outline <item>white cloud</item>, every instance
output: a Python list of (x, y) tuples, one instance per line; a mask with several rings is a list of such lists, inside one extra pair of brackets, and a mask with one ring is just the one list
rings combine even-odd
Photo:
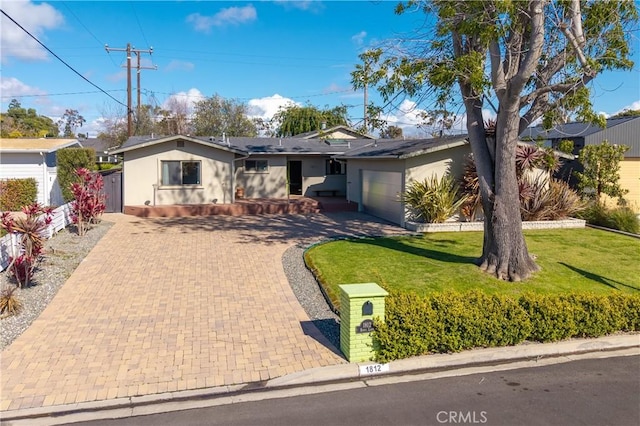
[(249, 111), (249, 116), (253, 118), (261, 118), (268, 121), (272, 118), (274, 114), (278, 112), (279, 108), (291, 104), (300, 105), (293, 100), (284, 97), (278, 94), (274, 94), (273, 96), (264, 97), (250, 100), (248, 103)]
[(204, 16), (198, 13), (194, 13), (186, 17), (186, 23), (191, 23), (196, 31), (205, 32), (209, 32), (213, 26), (220, 27), (230, 25), (238, 25), (251, 22), (257, 20), (257, 12), (253, 5), (248, 5), (244, 7), (231, 7), (223, 9), (219, 12), (212, 16)]
[(186, 92), (181, 92), (175, 93), (169, 96), (162, 104), (162, 108), (165, 109), (171, 110), (173, 105), (186, 105), (188, 114), (189, 114), (193, 111), (193, 107), (195, 103), (204, 99), (205, 97), (199, 90), (195, 88), (191, 88)]
[(365, 37), (367, 36), (367, 32), (363, 31), (360, 32), (356, 34), (351, 37), (352, 42), (353, 42), (359, 46), (363, 45)]
[(297, 9), (310, 12), (317, 13), (324, 9), (324, 5), (322, 1), (316, 0), (276, 0), (274, 3), (282, 6), (286, 9)]
[(166, 71), (191, 71), (196, 67), (193, 63), (185, 61), (176, 60), (172, 60), (165, 68)]
[(611, 115), (615, 115), (621, 113), (625, 111), (632, 110), (640, 110), (640, 100), (638, 100), (629, 105), (622, 108), (618, 111)]
[(108, 81), (115, 82), (121, 81), (127, 78), (127, 74), (126, 70), (122, 70), (118, 72), (113, 74), (107, 75), (106, 78)]
[(46, 95), (46, 92), (36, 87), (33, 87), (26, 84), (14, 77), (4, 77), (0, 76), (0, 91), (2, 94), (3, 98), (18, 98), (22, 96), (29, 95)]
[[(45, 30), (55, 29), (64, 23), (63, 15), (50, 5), (45, 3), (36, 5), (30, 1), (21, 0), (17, 1), (2, 1), (2, 8), (7, 14), (39, 40), (43, 42)], [(1, 20), (0, 41), (1, 62), (5, 64), (11, 57), (25, 60), (47, 60), (47, 53), (40, 45), (8, 18), (2, 14)]]

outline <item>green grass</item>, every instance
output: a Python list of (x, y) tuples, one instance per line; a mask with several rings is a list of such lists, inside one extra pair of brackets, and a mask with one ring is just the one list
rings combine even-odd
[(498, 280), (481, 271), (473, 262), (481, 253), (482, 232), (436, 233), (415, 237), (371, 238), (333, 241), (312, 247), (305, 253), (305, 259), (334, 304), (338, 309), (339, 284), (375, 282), (387, 289), (415, 292), (419, 294), (447, 290), (464, 291), (479, 289), (488, 293), (504, 294), (516, 296), (526, 291), (538, 293), (590, 292), (603, 293), (615, 291), (640, 292), (640, 240), (622, 235), (593, 229), (580, 229), (524, 231), (529, 251), (537, 256), (536, 262), (542, 269), (527, 281), (515, 283)]

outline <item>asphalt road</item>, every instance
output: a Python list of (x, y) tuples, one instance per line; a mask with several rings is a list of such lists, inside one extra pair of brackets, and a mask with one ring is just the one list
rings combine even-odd
[(640, 355), (601, 359), (581, 360), (541, 367), (477, 374), (466, 376), (376, 386), (374, 380), (365, 388), (280, 399), (274, 399), (122, 419), (81, 423), (94, 426), (137, 425), (223, 425), (227, 426), (242, 425), (347, 425), (351, 426), (398, 425), (440, 425), (463, 424), (498, 425), (595, 425), (640, 426)]

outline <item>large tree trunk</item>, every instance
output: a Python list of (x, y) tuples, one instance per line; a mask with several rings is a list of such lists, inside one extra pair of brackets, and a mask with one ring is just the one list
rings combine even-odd
[(517, 113), (503, 109), (498, 113), (495, 139), (486, 137), (482, 123), (481, 104), (468, 103), (467, 111), (476, 111), (475, 115), (468, 113), (468, 124), (469, 136), (479, 178), (484, 216), (484, 236), (483, 251), (478, 263), (483, 270), (503, 280), (518, 281), (526, 279), (539, 268), (529, 254), (522, 230), (518, 185), (516, 176), (515, 153), (517, 147), (519, 118)]

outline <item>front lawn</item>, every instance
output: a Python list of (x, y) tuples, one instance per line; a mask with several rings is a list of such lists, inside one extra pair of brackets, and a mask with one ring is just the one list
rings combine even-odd
[(492, 294), (518, 295), (526, 291), (542, 293), (591, 292), (600, 294), (614, 291), (631, 292), (640, 292), (640, 240), (622, 235), (593, 229), (581, 229), (525, 231), (529, 251), (537, 257), (537, 263), (543, 269), (530, 280), (518, 283), (499, 281), (480, 271), (473, 261), (481, 254), (482, 232), (434, 233), (416, 237), (372, 238), (333, 241), (312, 247), (305, 254), (306, 262), (315, 273), (337, 309), (340, 284), (375, 282), (386, 288), (423, 294), (448, 290), (453, 290), (461, 292), (476, 289)]

